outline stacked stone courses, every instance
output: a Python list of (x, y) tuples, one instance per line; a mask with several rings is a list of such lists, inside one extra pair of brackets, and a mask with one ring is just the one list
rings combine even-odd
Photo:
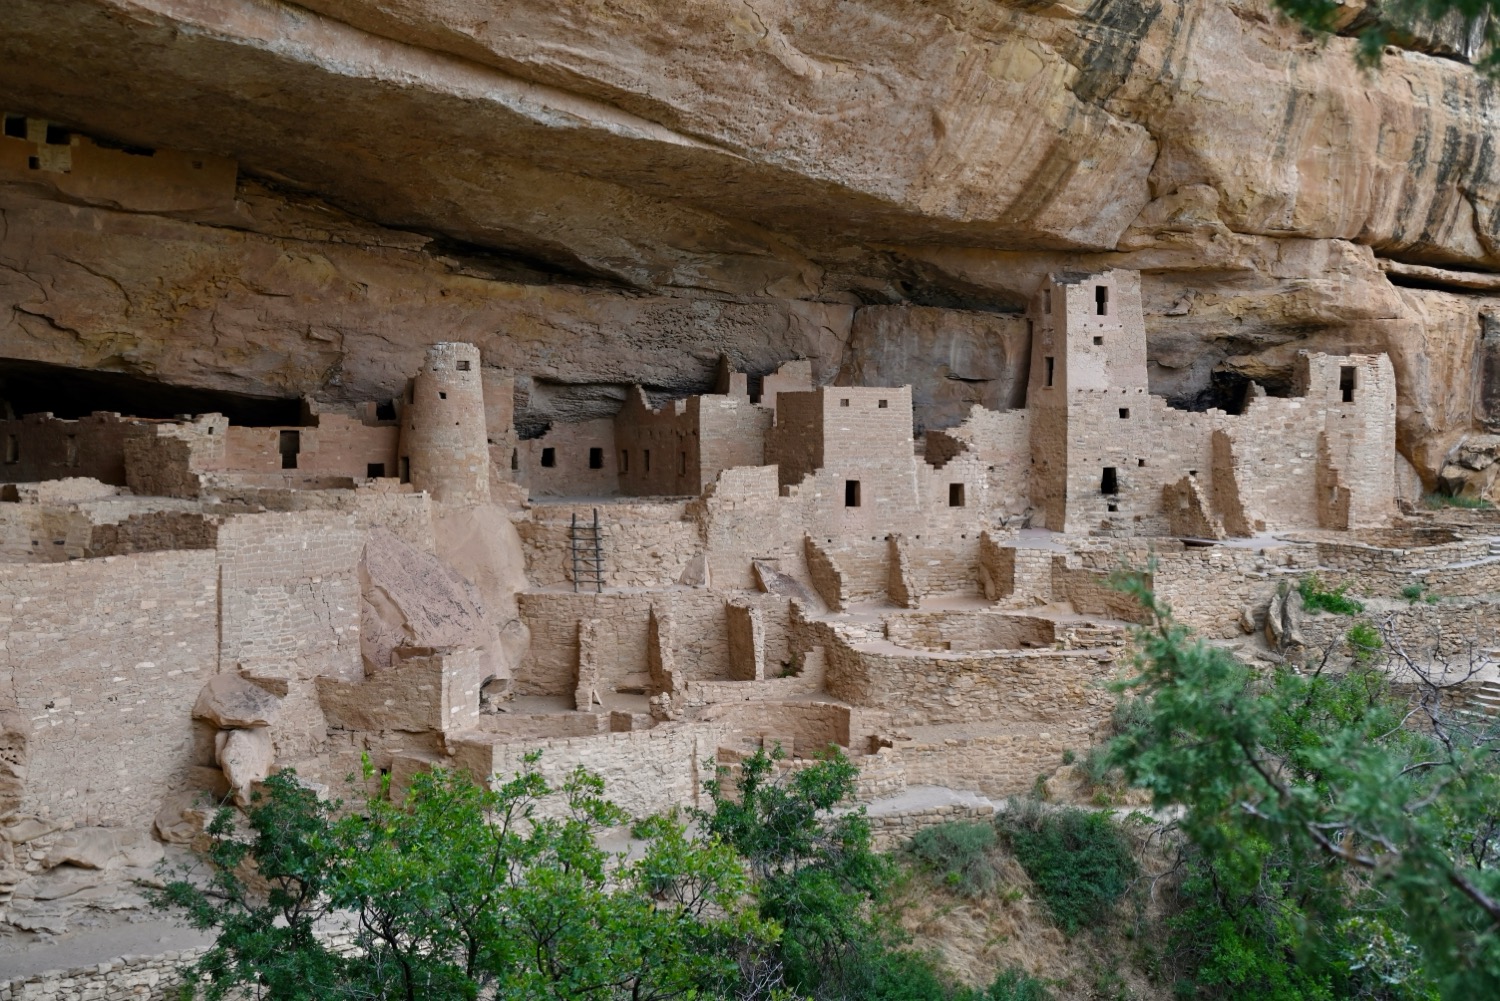
[[(132, 905), (74, 887), (118, 884), (163, 853), (185, 853), (203, 826), (202, 797), (244, 805), (273, 768), (290, 767), (321, 794), (358, 799), (344, 782), (367, 758), (400, 794), (423, 769), (452, 766), (488, 782), (510, 777), (534, 750), (553, 780), (582, 764), (604, 777), (611, 797), (635, 815), (700, 803), (710, 771), (779, 745), (793, 771), (833, 744), (850, 756), (883, 844), (954, 816), (987, 816), (992, 798), (1018, 794), (1103, 738), (1140, 606), (1118, 586), (1121, 570), (1139, 574), (1189, 627), (1270, 660), (1284, 657), (1285, 597), (1310, 573), (1410, 625), (1423, 656), (1457, 656), (1500, 596), (1500, 520), (1483, 512), (1402, 512), (1397, 495), (1396, 384), (1386, 356), (1300, 354), (1288, 397), (1249, 386), (1240, 412), (1178, 410), (1150, 392), (1139, 276), (1121, 271), (1052, 275), (1003, 329), (1032, 339), (1024, 406), (997, 412), (974, 404), (958, 423), (915, 436), (911, 387), (815, 384), (813, 363), (789, 358), (776, 372), (740, 373), (721, 360), (712, 392), (675, 400), (628, 389), (617, 413), (517, 428), (518, 392), (540, 392), (530, 373), (491, 369), (471, 344), (438, 343), (393, 398), (334, 413), (307, 400), (299, 426), (243, 427), (216, 413), (164, 421), (101, 413), (74, 421), (38, 414), (0, 422), (9, 459), (0, 468), (0, 827), (13, 851), (0, 855), (0, 915), (16, 934), (61, 934)], [(170, 962), (145, 960), (0, 985), (0, 998), (168, 997)], [(106, 847), (103, 867), (86, 871), (63, 849), (74, 842)], [(1341, 625), (1310, 618), (1303, 640), (1336, 643)], [(579, 561), (597, 516), (599, 567)], [(1411, 605), (1411, 586), (1452, 601)]]

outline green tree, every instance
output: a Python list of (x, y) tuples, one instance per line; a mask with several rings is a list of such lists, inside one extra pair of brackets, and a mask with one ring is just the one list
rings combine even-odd
[[(892, 873), (891, 861), (872, 850), (870, 825), (862, 808), (843, 810), (853, 798), (858, 769), (837, 747), (811, 765), (786, 770), (777, 766), (786, 757), (779, 747), (771, 753), (760, 750), (744, 761), (732, 787), (726, 782), (728, 770), (720, 768), (706, 785), (713, 807), (698, 814), (703, 827), (741, 853), (756, 880), (762, 916), (784, 929), (778, 952), (794, 987), (845, 997), (860, 969), (882, 959), (894, 944), (870, 919), (870, 905), (887, 889)], [(908, 968), (913, 964), (901, 959), (893, 962)]]
[[(183, 909), (194, 926), (218, 932), (215, 944), (190, 974), (211, 999), (248, 984), (270, 999), (355, 998), (455, 1001), (486, 995), (515, 999), (658, 999), (719, 996), (740, 984), (742, 958), (766, 952), (776, 938), (776, 926), (758, 915), (748, 875), (732, 848), (713, 836), (693, 837), (677, 817), (656, 817), (638, 826), (648, 843), (633, 862), (599, 848), (599, 835), (627, 819), (605, 796), (601, 779), (579, 768), (556, 791), (534, 770), (535, 756), (522, 773), (493, 791), (459, 773), (438, 769), (417, 776), (402, 803), (373, 798), (365, 812), (336, 817), (340, 806), (321, 801), (286, 771), (272, 776), (247, 812), (249, 836), (237, 830), (227, 809), (213, 821), (207, 881), (175, 878), (157, 896), (161, 904)], [(352, 921), (359, 949), (336, 955), (312, 934), (316, 923), (338, 915)], [(776, 978), (758, 976), (761, 997), (775, 992)], [(562, 811), (538, 811), (549, 796), (562, 800)]]
[(1254, 670), (1224, 649), (1193, 639), (1147, 588), (1131, 586), (1154, 616), (1154, 625), (1137, 633), (1137, 674), (1120, 686), (1143, 706), (1111, 751), (1130, 782), (1151, 791), (1157, 808), (1182, 810), (1178, 824), (1191, 847), (1183, 893), (1191, 902), (1179, 926), (1179, 950), (1206, 995), (1242, 998), (1471, 998), (1500, 996), (1500, 784), (1493, 733), (1446, 711), (1444, 684), (1430, 681), (1415, 702), (1392, 699), (1383, 673), (1358, 665), (1343, 675)]

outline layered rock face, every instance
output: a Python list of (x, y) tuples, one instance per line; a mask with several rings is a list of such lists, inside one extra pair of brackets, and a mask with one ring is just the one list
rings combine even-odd
[(1399, 446), (1431, 489), (1464, 436), (1484, 432), (1496, 398), (1483, 337), (1500, 305), (1500, 171), (1495, 162), (1500, 95), (1459, 59), (1393, 50), (1375, 75), (1355, 69), (1348, 38), (1321, 44), (1280, 21), (1262, 0), (1113, 0), (1018, 3), (801, 2), (478, 0), (228, 0), (12, 0), (0, 40), (0, 100), (5, 110), (151, 154), (158, 173), (95, 166), (77, 139), (68, 174), (41, 134), (1, 138), (0, 357), (138, 375), (174, 385), (347, 404), (392, 394), (431, 342), (460, 339), (480, 345), (484, 366), (514, 372), (521, 430), (613, 413), (633, 380), (666, 395), (710, 389), (719, 355), (752, 372), (806, 356), (819, 380), (912, 382), (921, 424), (954, 424), (967, 402), (1013, 405), (1025, 362), (1017, 312), (1048, 271), (1121, 267), (1142, 270), (1154, 389), (1187, 406), (1235, 405), (1249, 378), (1280, 392), (1299, 349), (1391, 353), (1400, 385)]

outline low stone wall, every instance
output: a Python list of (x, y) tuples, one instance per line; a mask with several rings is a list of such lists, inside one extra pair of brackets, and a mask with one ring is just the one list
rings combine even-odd
[(0, 983), (0, 1001), (173, 1001), (181, 981), (177, 969), (195, 961), (205, 950), (193, 950), (181, 952), (170, 952), (157, 956), (126, 956), (111, 962), (69, 970), (55, 970)]
[(949, 739), (936, 742), (902, 742), (897, 745), (908, 785), (931, 785), (972, 792), (994, 798), (1025, 794), (1031, 790), (1038, 776), (1048, 774), (1060, 766), (1065, 751), (1082, 752), (1095, 741), (1092, 734), (1057, 730), (1026, 734), (1011, 734)]
[(991, 819), (995, 812), (993, 806), (986, 804), (944, 804), (944, 805), (885, 815), (870, 818), (873, 846), (878, 851), (890, 851), (900, 847), (921, 830), (947, 823)]
[(1088, 731), (1109, 713), (1112, 701), (1104, 685), (1114, 672), (1112, 651), (1018, 651), (969, 655), (937, 652), (922, 654), (867, 643), (856, 647), (837, 642), (828, 649), (827, 690), (831, 696), (858, 706), (876, 707), (889, 711), (896, 726), (1004, 720), (1020, 724), (1045, 723)]

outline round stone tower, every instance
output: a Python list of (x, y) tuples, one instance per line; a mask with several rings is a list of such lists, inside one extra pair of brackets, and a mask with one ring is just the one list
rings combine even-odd
[(447, 342), (429, 346), (423, 368), (412, 380), (401, 421), (400, 479), (430, 493), (435, 500), (452, 503), (489, 503), (490, 466), (479, 352), (472, 344)]

